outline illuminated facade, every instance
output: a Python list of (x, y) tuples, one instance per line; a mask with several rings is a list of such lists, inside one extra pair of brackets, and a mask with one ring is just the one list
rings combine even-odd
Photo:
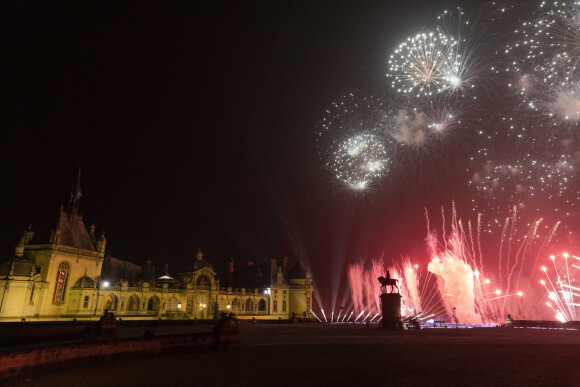
[(61, 210), (55, 231), (51, 231), (47, 243), (33, 243), (34, 231), (26, 230), (15, 249), (14, 257), (0, 263), (0, 321), (36, 321), (98, 319), (107, 308), (123, 319), (201, 319), (216, 318), (223, 312), (233, 312), (240, 318), (272, 319), (309, 318), (313, 291), (310, 271), (300, 263), (286, 271), (286, 259), (281, 262), (272, 260), (262, 267), (251, 263), (236, 272), (232, 261), (228, 275), (221, 285), (213, 268), (200, 251), (191, 260), (191, 264), (176, 276), (155, 276), (153, 267), (149, 261), (143, 268), (126, 261), (112, 257), (105, 249), (107, 241), (103, 233), (97, 239), (93, 224), (87, 229), (77, 210), (81, 190), (78, 186), (68, 211)]

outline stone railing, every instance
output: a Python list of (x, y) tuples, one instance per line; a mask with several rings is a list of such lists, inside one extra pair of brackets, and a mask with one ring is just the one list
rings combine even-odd
[(141, 311), (128, 310), (124, 310), (126, 311), (119, 312), (120, 314), (131, 315), (136, 315), (141, 314)]
[(66, 246), (61, 245), (49, 244), (42, 245), (27, 245), (26, 248), (28, 250), (44, 250), (48, 249), (66, 253), (77, 255), (82, 255), (97, 258), (102, 260), (103, 259), (102, 255), (104, 254), (98, 252)]
[(120, 286), (101, 286), (100, 290), (103, 291), (122, 291), (122, 287)]

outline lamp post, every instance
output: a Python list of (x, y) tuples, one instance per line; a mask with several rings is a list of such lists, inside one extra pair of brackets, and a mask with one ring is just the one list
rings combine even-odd
[(270, 288), (266, 288), (268, 289), (263, 292), (268, 295), (268, 315), (270, 315), (271, 303), (270, 297), (271, 291), (270, 293)]

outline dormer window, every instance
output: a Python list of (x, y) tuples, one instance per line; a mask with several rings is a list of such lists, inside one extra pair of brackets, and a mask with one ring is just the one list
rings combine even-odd
[(204, 275), (200, 275), (197, 280), (196, 285), (197, 286), (201, 287), (210, 286), (209, 282), (206, 276)]

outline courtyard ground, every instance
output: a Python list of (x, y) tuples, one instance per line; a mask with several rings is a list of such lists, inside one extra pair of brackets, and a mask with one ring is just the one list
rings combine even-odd
[(102, 386), (111, 385), (134, 386), (215, 385), (224, 386), (247, 385), (306, 385), (310, 386), (345, 385), (580, 385), (580, 331), (500, 328), (446, 329), (431, 329), (398, 332), (369, 330), (363, 325), (290, 324), (241, 325), (241, 346), (240, 350), (169, 354), (155, 356), (120, 358), (58, 367), (12, 380), (10, 385), (50, 386)]

